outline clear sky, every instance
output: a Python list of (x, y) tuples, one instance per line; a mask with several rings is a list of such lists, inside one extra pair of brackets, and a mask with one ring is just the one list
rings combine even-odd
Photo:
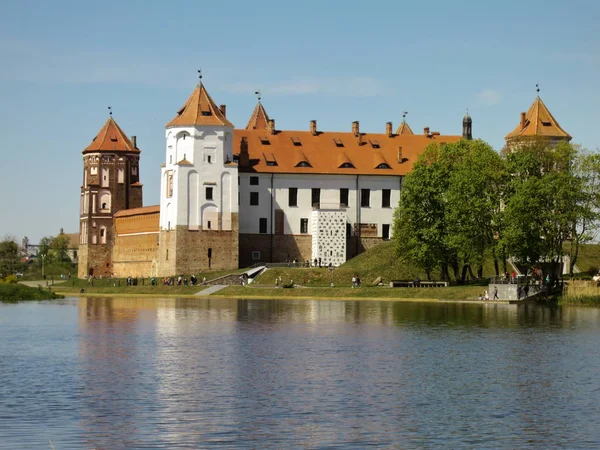
[(265, 107), (280, 129), (307, 129), (312, 118), (321, 130), (350, 130), (352, 120), (360, 120), (362, 132), (384, 132), (387, 120), (399, 124), (403, 109), (408, 111), (407, 119), (415, 133), (427, 126), (444, 134), (461, 134), (461, 122), (467, 108), (473, 119), (473, 134), (500, 150), (504, 136), (519, 123), (519, 112), (527, 110), (535, 97), (535, 83), (540, 83), (542, 98), (562, 127), (579, 143), (595, 150), (600, 144), (598, 72), (600, 68), (600, 1), (483, 1), (277, 1), (83, 1), (3, 0), (0, 4), (0, 180), (1, 194), (0, 235), (28, 236), (33, 243), (45, 235), (56, 235), (62, 226), (66, 232), (77, 232), (82, 165), (81, 153), (108, 118), (107, 106), (112, 106), (116, 120), (128, 135), (138, 135), (145, 206), (159, 203), (160, 166), (165, 158), (164, 126), (186, 100), (197, 80), (197, 68), (203, 68), (204, 82), (216, 103), (226, 103), (228, 118), (238, 127), (244, 127), (255, 105), (254, 90), (261, 89)]

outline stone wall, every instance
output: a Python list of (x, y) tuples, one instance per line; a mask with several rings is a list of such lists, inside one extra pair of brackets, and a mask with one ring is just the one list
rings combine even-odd
[(177, 255), (176, 248), (176, 230), (171, 231), (161, 230), (159, 236), (158, 275), (161, 277), (172, 276), (176, 274), (176, 259)]
[[(239, 263), (240, 267), (246, 267), (259, 262), (273, 262), (300, 261), (311, 260), (312, 252), (312, 236), (308, 234), (296, 235), (283, 235), (257, 234), (240, 234)], [(260, 252), (260, 259), (252, 259), (252, 253), (256, 251)], [(274, 248), (271, 253), (271, 246)]]
[(134, 234), (126, 236), (117, 236), (116, 242), (113, 252), (113, 275), (116, 277), (125, 277), (132, 276), (143, 277), (157, 276), (158, 248), (158, 234)]

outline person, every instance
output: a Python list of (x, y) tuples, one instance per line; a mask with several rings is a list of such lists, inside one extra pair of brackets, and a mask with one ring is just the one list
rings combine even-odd
[(524, 297), (527, 298), (529, 293), (529, 285), (527, 285), (529, 284), (525, 285), (524, 290)]
[(360, 278), (357, 274), (356, 279), (357, 288), (360, 287), (360, 282), (361, 284)]
[(485, 290), (484, 293), (484, 297), (486, 301), (489, 301), (490, 299), (489, 294), (487, 290)]
[(494, 289), (494, 293), (493, 300), (499, 300), (498, 291), (497, 287), (495, 285)]
[(478, 300), (481, 301), (483, 300), (483, 295), (480, 293), (478, 297)]
[(356, 277), (357, 276), (353, 275), (352, 280), (352, 288), (355, 288), (356, 286)]
[(278, 289), (279, 285), (279, 279), (280, 278), (276, 277), (275, 281), (275, 285)]
[(318, 263), (318, 261), (316, 257), (314, 260), (314, 267), (317, 267)]
[(521, 298), (522, 293), (522, 289), (520, 285), (518, 286), (517, 287), (517, 300), (520, 300)]
[(206, 283), (206, 278), (204, 275), (202, 282), (203, 285), (207, 284)]
[(240, 281), (240, 285), (244, 286), (242, 285), (244, 285), (244, 280), (243, 275), (239, 277)]

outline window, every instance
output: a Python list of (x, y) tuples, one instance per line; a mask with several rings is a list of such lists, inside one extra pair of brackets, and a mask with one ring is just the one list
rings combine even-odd
[(370, 189), (361, 189), (361, 207), (370, 207)]
[(294, 146), (301, 146), (302, 144), (299, 137), (292, 137), (291, 139), (293, 143)]
[(351, 238), (352, 234), (352, 227), (350, 223), (346, 223), (346, 237), (347, 239)]
[(372, 146), (372, 148), (379, 149), (380, 147), (380, 145), (377, 140), (370, 140), (370, 142)]
[(205, 196), (206, 200), (213, 200), (213, 187), (206, 187), (205, 190)]
[(339, 200), (340, 205), (343, 205), (347, 207), (349, 203), (349, 189), (347, 188), (341, 188), (340, 191), (340, 202)]
[(250, 192), (250, 205), (254, 206), (258, 206), (259, 204), (259, 193), (257, 192)]
[(305, 167), (303, 168), (309, 167), (313, 167), (306, 161), (301, 161), (295, 166), (298, 167)]
[(391, 167), (386, 163), (382, 163), (380, 164), (375, 168), (378, 169), (391, 169)]
[(551, 122), (547, 121), (542, 121), (542, 125), (548, 127), (552, 125)]
[(207, 222), (207, 229), (211, 229), (211, 222), (209, 219)]
[(334, 138), (334, 142), (337, 148), (338, 147), (344, 147), (344, 145), (341, 139), (337, 138)]
[(382, 208), (389, 208), (391, 205), (391, 190), (389, 189), (383, 189), (382, 192)]
[(382, 236), (383, 240), (389, 240), (390, 238), (390, 225), (388, 224), (383, 224), (382, 227)]
[(208, 163), (212, 163), (212, 159), (211, 155), (207, 155), (207, 161)]
[(311, 191), (311, 203), (313, 207), (320, 207), (320, 188), (312, 188)]
[(259, 185), (259, 177), (257, 176), (251, 176), (250, 179), (250, 185)]
[(300, 233), (304, 234), (308, 233), (308, 218), (301, 218), (300, 221)]
[(101, 205), (101, 209), (103, 210), (107, 209), (107, 205), (106, 203), (102, 203)]
[(173, 196), (173, 173), (171, 172), (170, 171), (167, 175), (167, 189), (166, 196), (169, 198)]
[(261, 142), (262, 145), (270, 145), (270, 141), (269, 141), (268, 137), (264, 136), (260, 136), (259, 138)]
[(268, 233), (267, 232), (267, 218), (260, 218), (259, 221), (259, 233), (264, 234)]
[(289, 197), (288, 206), (293, 207), (297, 207), (297, 200), (298, 188), (294, 187), (290, 187), (288, 191), (289, 193)]
[(355, 168), (355, 167), (352, 163), (348, 162), (346, 162), (342, 164), (338, 167), (341, 168)]
[(275, 161), (270, 160), (266, 162), (266, 165), (269, 166), (278, 166), (277, 162)]
[(252, 259), (257, 261), (260, 260), (261, 256), (261, 255), (260, 251), (252, 251)]

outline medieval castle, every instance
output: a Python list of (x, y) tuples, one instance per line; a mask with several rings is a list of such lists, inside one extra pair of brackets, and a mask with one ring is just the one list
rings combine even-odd
[[(83, 151), (83, 182), (80, 202), (79, 277), (167, 276), (194, 273), (206, 268), (229, 269), (248, 266), (260, 262), (315, 261), (336, 266), (366, 249), (391, 238), (394, 209), (399, 201), (403, 178), (424, 149), (432, 142), (444, 143), (472, 138), (472, 121), (468, 114), (463, 118), (462, 135), (443, 135), (428, 128), (415, 135), (404, 119), (394, 132), (391, 121), (386, 124), (384, 134), (363, 133), (356, 121), (347, 132), (320, 131), (315, 120), (310, 121), (307, 131), (278, 130), (259, 100), (245, 129), (238, 129), (226, 118), (226, 105), (216, 106), (203, 84), (199, 83), (183, 106), (166, 126), (166, 150), (161, 172), (160, 205), (143, 207), (139, 167), (140, 154), (135, 137), (129, 138), (111, 116), (93, 140)], [(518, 136), (540, 135), (555, 140), (570, 140), (538, 96), (515, 130), (506, 136), (507, 141)]]

